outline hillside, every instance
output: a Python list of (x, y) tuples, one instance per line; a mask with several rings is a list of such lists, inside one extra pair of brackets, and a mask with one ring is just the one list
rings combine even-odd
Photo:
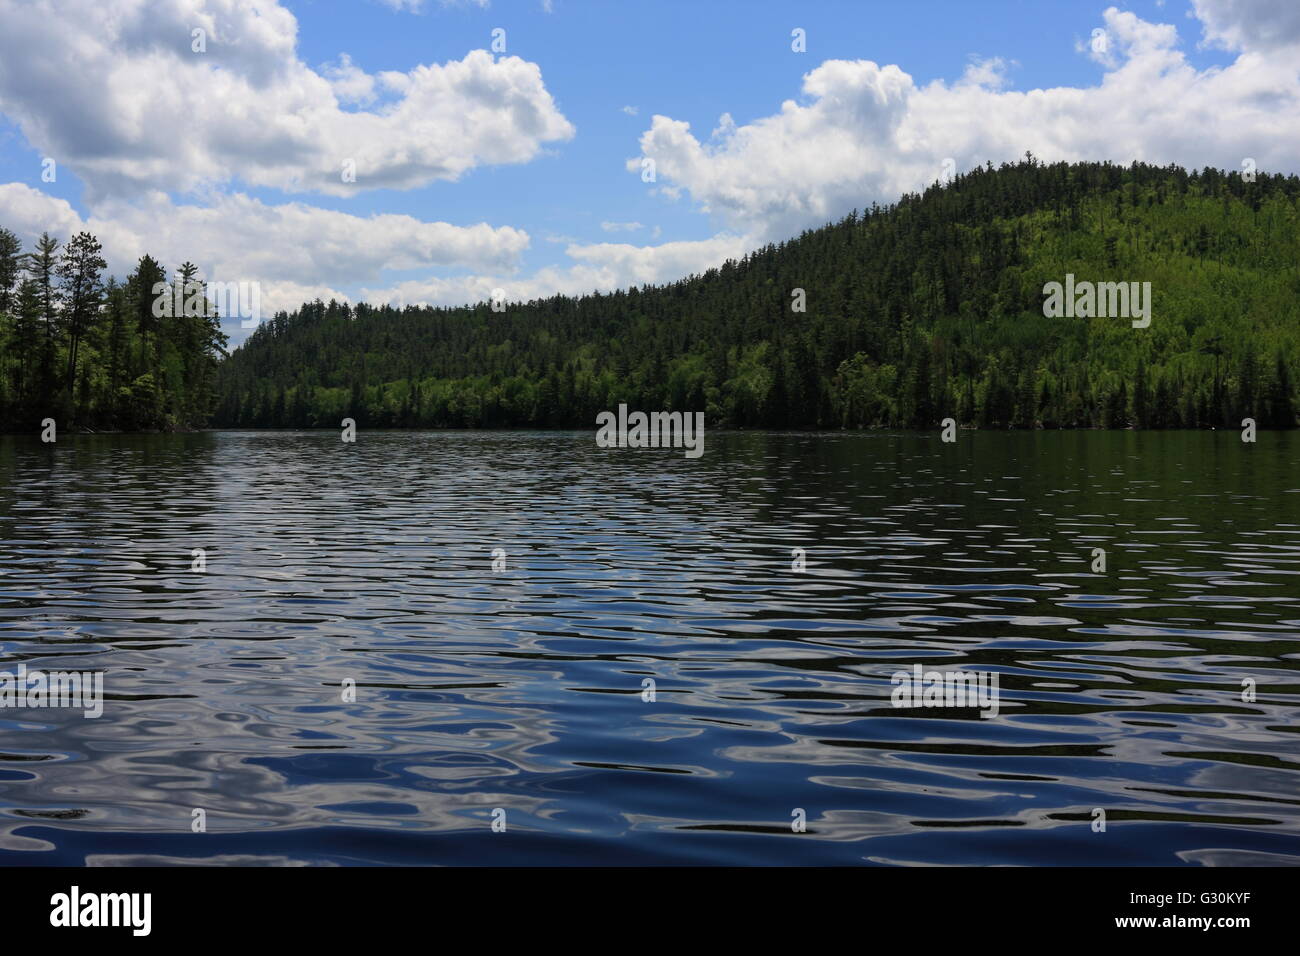
[[(1264, 428), (1296, 425), (1296, 369), (1300, 356), (1300, 178), (1263, 175), (1248, 183), (1237, 173), (1089, 163), (1044, 165), (1029, 157), (1016, 164), (978, 169), (885, 208), (875, 207), (704, 273), (660, 287), (511, 304), (500, 314), (486, 304), (457, 308), (378, 308), (316, 302), (266, 322), (217, 369), (215, 426), (336, 426), (344, 416), (371, 427), (591, 426), (598, 412), (625, 402), (638, 409), (704, 410), (710, 427), (931, 427), (946, 416), (983, 427), (1212, 427), (1254, 416)], [(1152, 322), (1141, 330), (1122, 318), (1045, 318), (1043, 286), (1069, 273), (1083, 280), (1152, 283)], [(806, 312), (795, 311), (796, 288), (804, 290)]]

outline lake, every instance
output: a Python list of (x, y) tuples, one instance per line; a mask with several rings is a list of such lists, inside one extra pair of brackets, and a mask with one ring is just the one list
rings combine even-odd
[[(961, 432), (953, 445), (934, 434), (709, 432), (700, 459), (672, 449), (596, 448), (592, 432), (386, 432), (361, 430), (352, 444), (333, 431), (118, 436), (0, 437), (0, 670), (103, 674), (102, 716), (69, 707), (0, 708), (0, 864), (158, 864), (948, 864), (1227, 865), (1300, 864), (1300, 435), (1262, 431), (1253, 445), (1234, 432)], [(996, 717), (970, 706), (894, 707), (899, 674), (973, 672), (997, 683)]]

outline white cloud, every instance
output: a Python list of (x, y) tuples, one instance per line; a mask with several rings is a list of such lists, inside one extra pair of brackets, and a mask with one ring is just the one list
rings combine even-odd
[[(83, 228), (100, 235), (113, 273), (123, 276), (146, 250), (170, 269), (190, 258), (210, 280), (262, 282), (264, 313), (318, 297), (453, 305), (485, 300), (496, 287), (515, 300), (669, 282), (740, 256), (762, 244), (934, 182), (951, 156), (959, 168), (1019, 158), (1028, 149), (1044, 160), (1108, 159), (1236, 167), (1248, 155), (1264, 170), (1294, 170), (1300, 151), (1300, 27), (1293, 0), (1193, 0), (1208, 42), (1241, 52), (1230, 66), (1198, 72), (1178, 50), (1176, 29), (1109, 8), (1103, 15), (1106, 54), (1081, 49), (1104, 67), (1095, 87), (1010, 90), (1007, 60), (975, 59), (956, 82), (918, 85), (900, 67), (865, 61), (828, 60), (804, 76), (800, 99), (744, 126), (725, 113), (703, 143), (686, 123), (656, 115), (640, 140), (642, 155), (655, 158), (660, 192), (692, 199), (727, 231), (698, 242), (580, 244), (565, 236), (544, 237), (567, 246), (568, 263), (520, 275), (529, 234), (507, 226), (458, 226), (399, 215), (357, 216), (295, 202), (275, 205), (213, 187), (232, 182), (342, 194), (374, 186), (408, 187), (459, 176), (478, 165), (527, 161), (572, 133), (532, 63), (477, 51), (444, 65), (368, 74), (346, 54), (314, 71), (297, 59), (296, 20), (278, 4), (220, 0), (164, 0), (147, 6), (125, 0), (0, 0), (0, 110), (15, 119), (31, 146), (79, 173), (89, 186), (85, 218), (66, 202), (20, 184), (0, 185), (2, 221), (29, 242), (45, 228), (62, 239)], [(466, 275), (393, 280), (390, 271), (463, 270)], [(191, 27), (208, 30), (208, 54), (190, 53)], [(356, 160), (357, 184), (340, 182), (340, 163)], [(608, 233), (641, 231), (642, 223), (604, 221)], [(177, 203), (166, 190), (192, 190), (202, 204)], [(391, 6), (418, 10), (420, 0), (387, 0)]]
[(210, 205), (175, 205), (161, 192), (136, 202), (107, 201), (85, 220), (64, 200), (51, 197), (22, 183), (0, 184), (0, 208), (5, 209), (5, 225), (15, 231), (28, 249), (43, 230), (65, 241), (75, 232), (85, 229), (101, 239), (111, 274), (126, 276), (142, 253), (149, 253), (171, 270), (187, 259), (196, 263), (205, 278), (217, 281), (261, 281), (264, 309), (292, 308), (317, 296), (347, 298), (335, 289), (377, 280), (385, 270), (406, 270), (439, 267), (513, 271), (529, 243), (528, 233), (511, 227), (459, 226), (391, 214), (358, 216), (297, 203), (272, 206), (242, 195), (216, 197)]
[(720, 265), (730, 258), (739, 258), (758, 245), (751, 237), (722, 234), (706, 240), (678, 241), (649, 246), (638, 246), (622, 243), (604, 243), (571, 246), (566, 251), (571, 258), (588, 267), (602, 270), (610, 279), (597, 287), (606, 288), (667, 282)]
[(374, 77), (367, 74), (354, 64), (348, 54), (340, 54), (338, 65), (329, 64), (321, 71), (329, 81), (336, 96), (340, 102), (367, 105), (376, 99), (376, 83)]
[[(640, 246), (623, 243), (569, 244), (565, 251), (572, 264), (518, 275), (520, 259), (530, 240), (527, 232), (482, 224), (466, 227), (424, 222), (402, 215), (357, 216), (296, 203), (273, 206), (243, 195), (217, 196), (209, 206), (177, 205), (160, 192), (134, 202), (107, 200), (85, 219), (67, 202), (21, 183), (0, 184), (0, 208), (5, 211), (3, 224), (17, 233), (29, 250), (43, 230), (64, 241), (82, 229), (97, 235), (103, 245), (110, 273), (124, 278), (146, 251), (173, 273), (181, 261), (192, 260), (210, 281), (260, 282), (262, 315), (291, 310), (312, 299), (402, 304), (460, 305), (489, 299), (493, 289), (503, 288), (511, 301), (670, 282), (741, 257), (759, 244), (753, 237), (722, 234), (709, 239)], [(384, 283), (387, 270), (417, 270), (436, 266), (472, 270), (468, 275)], [(233, 345), (241, 343), (247, 332), (227, 322)], [(563, 236), (548, 236), (548, 241), (567, 241)]]
[(362, 288), (362, 299), (372, 303), (450, 305), (487, 301), (496, 287), (504, 290), (507, 301), (525, 301), (560, 294), (579, 295), (597, 290), (608, 291), (642, 285), (666, 283), (719, 266), (728, 259), (739, 259), (758, 244), (752, 237), (722, 234), (706, 240), (672, 242), (654, 246), (607, 243), (569, 246), (565, 251), (574, 264), (564, 268), (544, 268), (529, 276), (477, 275), (440, 279), (413, 280), (382, 287)]
[[(920, 87), (900, 67), (865, 61), (828, 60), (803, 77), (804, 102), (786, 100), (777, 113), (739, 127), (725, 113), (711, 138), (701, 143), (684, 122), (657, 114), (640, 140), (642, 156), (628, 160), (627, 169), (640, 173), (642, 157), (655, 159), (658, 189), (670, 198), (686, 194), (725, 227), (770, 238), (785, 237), (875, 202), (888, 202), (938, 180), (946, 158), (953, 158), (959, 171), (988, 162), (1014, 161), (1030, 150), (1045, 161), (1112, 160), (1239, 168), (1243, 157), (1253, 157), (1261, 169), (1294, 171), (1300, 151), (1300, 56), (1245, 53), (1228, 67), (1197, 71), (1177, 48), (1177, 30), (1110, 8), (1103, 14), (1109, 53), (1117, 62), (1094, 87), (1006, 91), (1004, 64), (996, 59), (974, 63), (955, 84), (936, 81)], [(1244, 26), (1245, 18), (1227, 19), (1227, 2), (1198, 0), (1198, 9), (1211, 18), (1213, 34), (1240, 44), (1272, 44), (1297, 35), (1287, 10), (1300, 9), (1292, 0), (1272, 4), (1257, 0), (1256, 11), (1271, 10), (1274, 15)]]
[(85, 224), (80, 215), (67, 201), (49, 196), (41, 191), (20, 183), (0, 184), (0, 206), (4, 211), (4, 221), (0, 225), (13, 231), (24, 243), (25, 248), (30, 251), (35, 239), (46, 231), (63, 242), (74, 233), (85, 229)]
[(1194, 11), (1203, 24), (1206, 43), (1231, 50), (1254, 51), (1281, 50), (1300, 46), (1300, 4), (1293, 0), (1192, 0)]
[[(575, 132), (546, 89), (537, 65), (512, 56), (495, 58), (485, 50), (471, 51), (461, 60), (369, 75), (345, 56), (320, 74), (297, 59), (297, 21), (278, 3), (252, 0), (171, 0), (150, 4), (119, 0), (0, 0), (0, 110), (14, 120), (31, 146), (74, 170), (88, 185), (91, 197), (134, 194), (154, 189), (189, 190), (237, 179), (252, 185), (345, 195), (367, 188), (412, 188), (437, 180), (454, 180), (476, 166), (526, 162), (539, 155), (546, 143), (570, 139)], [(206, 30), (206, 52), (192, 52), (191, 30)], [(343, 183), (340, 170), (347, 159), (356, 161), (356, 183)], [(342, 110), (341, 103), (370, 103), (384, 97), (375, 110)]]
[(959, 83), (962, 86), (973, 86), (991, 90), (998, 90), (1004, 88), (1008, 83), (1007, 73), (1008, 63), (998, 56), (989, 58), (977, 58), (968, 64)]

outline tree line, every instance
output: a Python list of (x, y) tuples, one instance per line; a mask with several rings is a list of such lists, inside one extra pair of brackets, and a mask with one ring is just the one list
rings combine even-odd
[[(598, 412), (618, 407), (705, 412), (711, 426), (787, 428), (932, 427), (948, 416), (965, 425), (1001, 428), (1208, 428), (1255, 418), (1262, 428), (1296, 426), (1296, 365), (1300, 352), (1300, 178), (1108, 163), (1043, 164), (1027, 154), (1021, 162), (978, 168), (885, 207), (877, 206), (669, 285), (509, 304), (502, 313), (486, 303), (449, 309), (313, 302), (263, 323), (220, 369), (217, 426), (337, 427), (343, 416), (372, 427), (591, 427)], [(1043, 316), (1043, 286), (1071, 274), (1093, 281), (1152, 281), (1153, 321), (1146, 330), (1116, 318), (1066, 319)]]
[[(0, 233), (0, 417), (6, 428), (33, 428), (45, 414), (84, 428), (335, 427), (347, 416), (368, 427), (592, 427), (598, 412), (618, 408), (704, 412), (710, 427), (825, 428), (931, 428), (944, 418), (985, 428), (1234, 428), (1250, 416), (1262, 427), (1295, 427), (1300, 330), (1300, 177), (1105, 163), (1043, 164), (1028, 154), (1021, 162), (978, 168), (889, 205), (870, 208), (677, 282), (588, 295), (444, 308), (313, 302), (265, 321), (229, 358), (214, 310), (159, 320), (150, 306), (165, 270), (147, 255), (123, 282), (101, 280), (104, 259), (94, 238), (82, 232), (62, 249), (46, 235), (25, 255), (11, 233)], [(1143, 330), (1120, 318), (1048, 318), (1043, 315), (1043, 287), (1068, 275), (1092, 282), (1152, 282), (1152, 322)], [(185, 262), (174, 281), (196, 281), (196, 269)]]
[[(207, 302), (195, 265), (185, 261), (169, 284), (164, 267), (145, 254), (124, 282), (104, 275), (106, 264), (100, 242), (88, 232), (77, 233), (63, 246), (46, 232), (27, 253), (15, 233), (0, 227), (0, 431), (36, 431), (47, 417), (64, 430), (173, 430), (208, 426), (215, 406), (217, 368), (228, 344), (215, 309)], [(171, 315), (176, 310), (155, 308), (161, 295), (173, 297), (177, 287), (199, 290), (203, 305)]]

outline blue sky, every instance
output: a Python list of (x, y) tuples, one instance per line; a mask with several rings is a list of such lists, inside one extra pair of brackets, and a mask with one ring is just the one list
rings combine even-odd
[[(0, 224), (25, 236), (87, 227), (99, 234), (119, 275), (147, 250), (171, 267), (192, 258), (210, 279), (260, 281), (266, 312), (314, 295), (447, 304), (480, 298), (496, 287), (512, 299), (675, 278), (939, 178), (944, 158), (960, 169), (1033, 151), (1047, 159), (1143, 159), (1237, 168), (1246, 156), (1284, 172), (1297, 155), (1300, 19), (1292, 0), (1147, 0), (1116, 6), (1082, 0), (876, 3), (676, 2), (321, 0), (167, 0), (145, 14), (130, 0), (0, 0)], [(358, 167), (355, 185), (329, 178), (351, 152)], [(207, 26), (207, 50), (188, 49), (195, 24)], [(648, 156), (658, 164), (656, 182), (642, 182), (639, 163)], [(505, 30), (505, 52), (486, 52), (496, 27)], [(806, 32), (806, 53), (791, 50), (793, 28)], [(42, 158), (57, 162), (55, 182), (42, 181)]]
[[(1089, 85), (1099, 81), (1103, 68), (1074, 50), (1101, 22), (1102, 5), (1092, 0), (1022, 0), (985, 4), (963, 0), (805, 4), (708, 0), (666, 3), (553, 1), (548, 15), (538, 0), (492, 4), (424, 5), (417, 13), (393, 12), (378, 1), (315, 0), (287, 4), (300, 22), (300, 54), (308, 64), (325, 64), (345, 51), (367, 72), (459, 58), (468, 50), (489, 45), (493, 27), (506, 29), (508, 52), (539, 64), (549, 89), (578, 132), (572, 141), (552, 148), (548, 156), (528, 164), (480, 169), (457, 183), (441, 183), (413, 192), (385, 191), (365, 197), (368, 208), (464, 223), (480, 220), (518, 224), (538, 238), (551, 234), (594, 243), (610, 239), (601, 222), (639, 222), (675, 239), (706, 239), (716, 230), (689, 202), (671, 202), (656, 196), (624, 168), (652, 114), (659, 113), (689, 122), (694, 130), (710, 131), (725, 112), (741, 124), (769, 115), (798, 92), (801, 76), (824, 59), (867, 59), (900, 65), (919, 82), (958, 79), (972, 57), (1000, 56), (1017, 61), (1009, 73), (1017, 87)], [(1162, 12), (1153, 1), (1125, 7), (1187, 26), (1188, 2), (1169, 3)], [(563, 263), (563, 248), (553, 242), (533, 243), (529, 264)], [(1230, 62), (1226, 53), (1192, 48), (1193, 62), (1203, 66)], [(791, 29), (805, 28), (809, 49), (800, 56), (791, 51)], [(621, 111), (626, 105), (638, 109), (635, 117)]]

